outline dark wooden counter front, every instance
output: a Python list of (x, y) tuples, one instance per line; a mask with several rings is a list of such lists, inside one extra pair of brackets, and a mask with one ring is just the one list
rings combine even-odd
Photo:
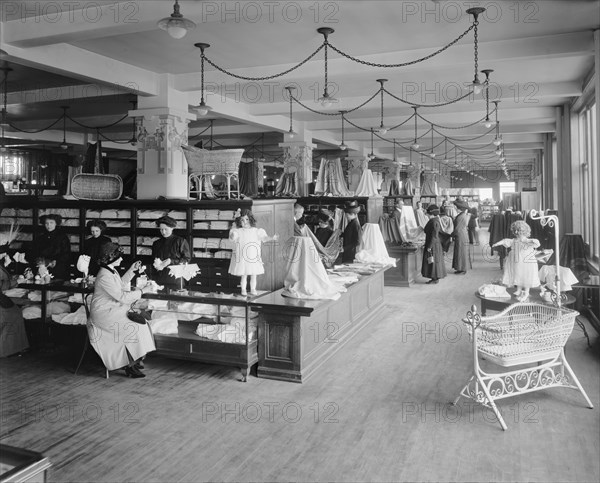
[(338, 300), (302, 300), (282, 296), (283, 289), (257, 298), (250, 303), (251, 310), (259, 312), (258, 335), (259, 346), (258, 377), (282, 380), (301, 383), (305, 381), (339, 350), (361, 329), (377, 317), (383, 308), (384, 278), (384, 270), (380, 270), (371, 275), (364, 276), (356, 283), (348, 287), (348, 291), (342, 294)]

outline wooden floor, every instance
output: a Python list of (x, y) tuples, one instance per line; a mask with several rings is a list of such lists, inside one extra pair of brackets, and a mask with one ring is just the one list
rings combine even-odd
[(242, 384), (237, 369), (149, 357), (145, 379), (131, 380), (116, 372), (106, 381), (100, 365), (91, 357), (78, 377), (72, 374), (73, 357), (61, 352), (41, 352), (1, 360), (1, 415), (0, 442), (41, 452), (50, 458), (49, 481), (283, 481), (493, 481), (598, 482), (600, 478), (600, 363), (598, 334), (588, 326), (594, 347), (590, 348), (577, 325), (567, 345), (567, 358), (596, 408), (587, 410), (582, 397), (572, 390), (554, 389), (517, 397), (499, 403), (509, 429), (504, 433), (488, 411), (466, 404), (454, 409), (449, 405), (467, 379), (471, 346), (459, 320), (476, 300), (473, 294), (479, 285), (502, 276), (497, 263), (483, 258), (482, 249), (476, 246), (474, 268), (465, 276), (450, 275), (437, 286), (419, 283), (410, 288), (386, 288), (387, 314), (361, 332), (330, 360), (328, 368), (302, 385), (254, 378)]

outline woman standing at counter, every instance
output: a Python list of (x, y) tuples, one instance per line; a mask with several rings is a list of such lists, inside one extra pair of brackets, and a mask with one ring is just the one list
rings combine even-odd
[(177, 224), (176, 220), (168, 216), (164, 216), (156, 220), (156, 225), (159, 227), (161, 238), (153, 243), (152, 248), (152, 256), (154, 260), (154, 271), (152, 274), (154, 280), (160, 285), (166, 284), (171, 285), (179, 285), (180, 280), (169, 275), (168, 265), (177, 265), (187, 263), (191, 260), (191, 254), (188, 242), (183, 238), (172, 233)]
[(142, 289), (129, 290), (131, 280), (141, 265), (140, 261), (135, 262), (121, 278), (115, 268), (122, 263), (122, 252), (119, 245), (111, 242), (103, 245), (100, 251), (98, 261), (100, 268), (96, 279), (88, 323), (88, 330), (90, 342), (102, 359), (105, 366), (108, 370), (115, 370), (124, 367), (127, 377), (140, 378), (146, 376), (140, 371), (141, 365), (140, 361), (147, 353), (156, 350), (151, 330), (148, 325), (134, 323), (127, 317), (127, 313), (132, 303), (140, 299), (143, 293), (150, 290), (150, 284)]
[(27, 259), (35, 273), (39, 263), (44, 264), (56, 279), (67, 280), (70, 278), (70, 265), (71, 249), (69, 240), (66, 234), (59, 228), (62, 222), (62, 215), (54, 214), (40, 216), (40, 223), (44, 225), (44, 232), (36, 236), (31, 249), (28, 254)]
[(439, 216), (440, 212), (438, 206), (433, 204), (428, 206), (427, 212), (431, 217), (424, 228), (426, 237), (423, 254), (421, 273), (424, 277), (432, 279), (425, 283), (428, 284), (438, 284), (440, 278), (446, 278), (446, 272), (444, 255), (441, 238), (443, 234), (443, 231)]
[(103, 234), (107, 229), (105, 221), (99, 220), (91, 220), (85, 225), (89, 231), (91, 236), (85, 240), (83, 254), (90, 256), (88, 272), (89, 275), (96, 276), (100, 268), (98, 264), (98, 260), (100, 252), (103, 246), (108, 243), (111, 243), (111, 239), (107, 236)]

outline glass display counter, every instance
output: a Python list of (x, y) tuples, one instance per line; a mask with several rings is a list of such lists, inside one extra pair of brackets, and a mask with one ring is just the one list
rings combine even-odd
[(252, 366), (258, 362), (257, 341), (257, 314), (249, 311), (250, 299), (239, 296), (189, 291), (168, 290), (157, 293), (148, 293), (143, 295), (144, 307), (151, 311), (150, 325), (154, 335), (157, 353), (163, 356), (206, 363), (239, 367), (242, 373), (242, 381), (246, 382)]

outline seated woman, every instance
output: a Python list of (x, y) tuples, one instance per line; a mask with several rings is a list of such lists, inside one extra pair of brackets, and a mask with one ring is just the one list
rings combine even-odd
[(37, 270), (37, 266), (41, 264), (46, 266), (55, 279), (68, 280), (70, 277), (71, 249), (69, 240), (66, 234), (59, 228), (62, 222), (62, 217), (57, 214), (49, 214), (40, 217), (40, 223), (44, 225), (44, 232), (40, 234), (36, 235), (29, 252), (27, 256), (27, 259), (35, 273)]
[(156, 350), (151, 330), (148, 325), (135, 323), (127, 317), (127, 313), (132, 303), (140, 299), (143, 293), (151, 290), (150, 284), (141, 289), (129, 290), (131, 280), (136, 272), (141, 266), (141, 261), (136, 261), (121, 278), (115, 268), (122, 263), (122, 252), (119, 245), (111, 242), (103, 245), (100, 251), (98, 261), (100, 268), (95, 282), (88, 323), (88, 330), (90, 343), (101, 357), (105, 367), (109, 370), (124, 368), (127, 377), (135, 378), (146, 377), (141, 371), (142, 366), (141, 360), (147, 353)]
[(172, 233), (177, 224), (176, 220), (168, 216), (164, 216), (156, 220), (155, 224), (159, 227), (161, 238), (153, 243), (152, 248), (152, 256), (154, 261), (153, 270), (151, 274), (152, 278), (160, 285), (180, 285), (180, 280), (170, 275), (168, 265), (177, 265), (186, 263), (191, 260), (191, 254), (188, 242), (183, 238)]
[(103, 233), (106, 231), (106, 224), (103, 220), (89, 220), (86, 226), (89, 231), (91, 236), (85, 240), (83, 254), (88, 255), (90, 259), (88, 271), (88, 275), (96, 276), (100, 268), (98, 264), (98, 257), (103, 245), (111, 243), (111, 239)]

